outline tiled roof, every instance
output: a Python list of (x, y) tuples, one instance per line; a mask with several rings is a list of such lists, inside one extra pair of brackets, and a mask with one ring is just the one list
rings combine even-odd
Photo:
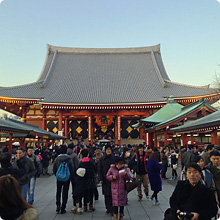
[(12, 119), (1, 119), (0, 117), (0, 130), (9, 131), (7, 132), (24, 133), (29, 134), (29, 132), (33, 133), (37, 135), (43, 135), (47, 136), (51, 139), (64, 139), (67, 137), (60, 136), (51, 132), (46, 131), (42, 129), (37, 126), (33, 125), (20, 121)]
[(194, 121), (190, 121), (181, 126), (179, 126), (175, 128), (171, 129), (172, 130), (176, 132), (180, 132), (194, 130), (198, 129), (205, 128), (213, 126), (220, 126), (220, 111), (216, 111), (216, 112), (210, 114)]
[(0, 86), (0, 96), (19, 98), (42, 99), (44, 103), (90, 104), (145, 103), (163, 101), (172, 94), (176, 98), (184, 97), (201, 96), (215, 93), (215, 91), (204, 87), (198, 87), (180, 84), (170, 81), (163, 64), (160, 52), (160, 45), (150, 47), (134, 48), (127, 48), (91, 49), (53, 47), (49, 45), (46, 60), (42, 71), (39, 78), (36, 82), (25, 85), (5, 88)]
[(162, 122), (155, 125), (149, 128), (148, 129), (148, 130), (152, 130), (157, 129), (164, 127), (173, 122), (174, 122), (179, 119), (184, 119), (184, 117), (186, 117), (191, 113), (199, 109), (203, 106), (205, 106), (214, 111), (217, 111), (217, 109), (208, 104), (203, 98), (199, 100), (186, 106), (182, 107), (181, 111), (172, 117), (163, 121)]

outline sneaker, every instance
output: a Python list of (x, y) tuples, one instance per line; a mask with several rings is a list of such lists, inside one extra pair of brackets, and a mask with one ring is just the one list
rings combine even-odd
[(71, 212), (76, 213), (77, 209), (76, 205), (75, 207), (74, 205), (73, 208), (72, 207)]
[(142, 199), (142, 195), (138, 195), (138, 200), (141, 201)]
[(146, 198), (149, 199), (150, 198), (148, 194), (146, 194)]
[(172, 177), (168, 180), (174, 180), (174, 177)]
[(84, 205), (84, 212), (87, 212), (87, 205)]
[(91, 211), (95, 211), (95, 209), (93, 205), (91, 203), (89, 206), (89, 210)]
[(82, 213), (82, 208), (78, 208), (77, 210), (77, 214), (81, 215)]
[(161, 204), (159, 202), (157, 198), (155, 201), (155, 204), (156, 206)]

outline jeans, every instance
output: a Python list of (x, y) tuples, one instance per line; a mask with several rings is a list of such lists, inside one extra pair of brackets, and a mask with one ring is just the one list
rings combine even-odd
[(32, 205), (34, 201), (34, 194), (36, 182), (36, 178), (34, 175), (30, 180), (29, 188), (28, 193), (28, 203)]
[(29, 188), (29, 183), (28, 183), (21, 185), (21, 193), (24, 199), (27, 201), (27, 196)]

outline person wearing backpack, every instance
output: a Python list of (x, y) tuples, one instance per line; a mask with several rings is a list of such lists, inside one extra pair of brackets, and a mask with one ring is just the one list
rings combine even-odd
[[(60, 153), (56, 159), (55, 159), (53, 167), (53, 172), (56, 176), (57, 182), (56, 201), (57, 209), (56, 207), (56, 212), (59, 213), (64, 214), (66, 211), (66, 206), (68, 198), (68, 194), (70, 182), (70, 180), (73, 176), (74, 172), (74, 167), (72, 161), (70, 157), (67, 153), (67, 147), (64, 145), (62, 145), (60, 149)], [(61, 203), (61, 191), (62, 193), (62, 206)]]

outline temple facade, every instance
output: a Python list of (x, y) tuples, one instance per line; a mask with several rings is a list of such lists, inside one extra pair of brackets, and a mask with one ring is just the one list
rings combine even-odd
[(163, 64), (160, 48), (160, 45), (136, 48), (81, 48), (59, 47), (48, 45), (46, 59), (41, 73), (37, 81), (32, 83), (18, 86), (8, 87), (0, 87), (0, 108), (4, 109), (22, 117), (24, 121), (40, 127), (48, 131), (67, 136), (73, 139), (84, 139), (86, 143), (103, 138), (108, 138), (114, 140), (117, 144), (135, 143), (147, 141), (147, 137), (143, 127), (132, 127), (143, 119), (152, 115), (167, 104), (168, 97), (172, 95), (174, 100), (181, 105), (187, 105), (195, 102), (202, 98), (209, 103), (213, 103), (219, 99), (219, 94), (208, 86), (199, 87), (177, 83), (170, 80)]

